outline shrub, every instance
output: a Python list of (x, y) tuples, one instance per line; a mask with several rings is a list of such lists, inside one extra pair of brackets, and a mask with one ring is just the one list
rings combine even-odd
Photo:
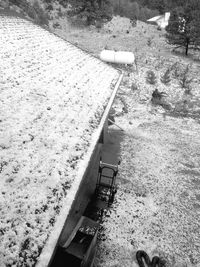
[(189, 78), (189, 71), (190, 65), (188, 64), (185, 69), (181, 74), (180, 72), (179, 82), (180, 86), (184, 89), (189, 89), (189, 87), (193, 79), (194, 78)]
[(191, 97), (192, 93), (191, 90), (192, 92), (192, 88), (187, 88), (186, 90), (185, 88), (184, 94), (186, 95), (190, 95)]
[(147, 44), (150, 48), (152, 44), (152, 38), (150, 36), (147, 41)]
[(95, 25), (97, 29), (101, 29), (103, 25), (102, 22), (98, 21), (96, 21)]
[(52, 11), (53, 10), (53, 6), (50, 4), (48, 4), (48, 6), (46, 8), (47, 11)]
[(48, 20), (49, 18), (47, 14), (39, 4), (38, 1), (34, 1), (33, 4), (30, 3), (26, 0), (9, 0), (10, 3), (15, 5), (21, 8), (25, 14), (26, 14), (31, 18), (37, 23), (41, 25), (48, 25)]
[(136, 83), (135, 85), (134, 81), (131, 86), (131, 90), (134, 91), (138, 90), (138, 87)]
[(53, 23), (53, 28), (56, 28), (61, 29), (62, 28), (60, 24), (58, 22), (54, 22), (56, 23)]
[(172, 72), (174, 78), (177, 79), (179, 78), (180, 74), (180, 63), (176, 62), (170, 67), (170, 71)]
[(152, 85), (155, 85), (157, 81), (157, 79), (155, 73), (152, 71), (151, 70), (147, 71), (147, 73), (146, 82)]
[(48, 19), (49, 19), (48, 15), (39, 4), (38, 1), (34, 1), (33, 5), (32, 6), (32, 7), (34, 10), (36, 14), (36, 18), (35, 19), (38, 24), (43, 25), (48, 25)]
[(168, 85), (170, 83), (171, 79), (170, 73), (170, 69), (168, 68), (161, 78), (160, 80), (163, 84)]

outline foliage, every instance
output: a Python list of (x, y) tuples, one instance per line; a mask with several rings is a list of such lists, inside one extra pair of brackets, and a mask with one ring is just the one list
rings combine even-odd
[(152, 85), (155, 85), (157, 81), (157, 79), (155, 74), (152, 70), (148, 70), (150, 71), (147, 71), (146, 82)]
[(166, 11), (167, 11), (167, 1), (165, 0), (150, 0), (148, 4), (149, 8), (153, 10), (153, 9), (157, 9), (159, 12), (160, 13), (162, 14), (163, 13)]
[(181, 88), (185, 89), (186, 94), (191, 91), (190, 85), (193, 80), (193, 78), (190, 78), (189, 72), (191, 68), (191, 66), (189, 63), (183, 70), (183, 67), (179, 64), (181, 63), (175, 62), (170, 68), (170, 72), (172, 72), (174, 78), (177, 79), (181, 87)]
[(169, 84), (171, 80), (170, 73), (170, 69), (168, 68), (163, 75), (163, 77), (162, 75), (160, 80), (163, 84), (168, 85)]
[(184, 89), (189, 89), (191, 83), (193, 79), (191, 78), (189, 78), (189, 70), (191, 66), (190, 67), (189, 63), (180, 75), (179, 82), (180, 86)]
[(131, 86), (131, 90), (134, 91), (138, 90), (138, 87), (136, 83), (134, 81)]
[(89, 25), (94, 24), (96, 21), (109, 20), (112, 18), (112, 9), (109, 0), (71, 0), (70, 2), (71, 6), (71, 10), (67, 13), (72, 16), (76, 16), (82, 19), (85, 19), (88, 26)]
[(176, 62), (169, 68), (171, 73), (173, 77), (173, 78), (178, 79), (179, 79), (181, 72), (181, 66), (179, 62)]
[(198, 49), (200, 45), (200, 4), (199, 0), (188, 0), (185, 5), (181, 6), (183, 7), (176, 8), (171, 12), (170, 21), (169, 19), (169, 24), (166, 29), (167, 31), (166, 37), (168, 43), (176, 46), (177, 47), (184, 47), (185, 49), (185, 54), (188, 55), (188, 51), (190, 47), (196, 49)]
[(159, 92), (157, 88), (153, 91), (152, 96), (152, 98), (161, 100), (162, 98), (167, 96), (168, 95), (164, 92)]
[(153, 39), (152, 37), (149, 37), (147, 41), (147, 45), (150, 47), (151, 47)]
[(137, 20), (139, 16), (140, 10), (140, 8), (137, 2), (136, 1), (132, 2), (129, 0), (112, 0), (113, 11), (115, 15), (119, 15), (122, 16), (127, 17), (133, 20)]
[(36, 0), (31, 4), (29, 1), (25, 0), (9, 0), (9, 3), (17, 6), (21, 8), (23, 12), (29, 16), (31, 18), (37, 23), (41, 25), (48, 25), (48, 19), (49, 19), (48, 15), (41, 6), (37, 0)]
[(48, 21), (49, 19), (48, 15), (41, 6), (38, 1), (34, 1), (33, 6), (32, 4), (32, 9), (33, 7), (34, 11), (36, 14), (35, 20), (38, 24), (43, 25), (48, 25)]
[[(58, 0), (58, 1), (62, 6), (66, 8), (69, 4), (69, 0)], [(51, 1), (55, 1), (53, 0), (48, 0)]]
[(113, 7), (113, 11), (115, 15), (118, 15), (130, 18), (132, 20), (140, 20), (145, 21), (151, 17), (158, 15), (159, 11), (155, 9), (154, 11), (146, 6), (144, 6), (140, 5), (138, 1), (124, 0), (111, 0), (112, 5)]

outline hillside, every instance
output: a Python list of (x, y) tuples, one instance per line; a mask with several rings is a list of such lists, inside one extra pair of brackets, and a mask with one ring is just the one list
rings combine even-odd
[[(199, 62), (192, 59), (192, 54), (187, 58), (179, 54), (173, 53), (171, 48), (165, 42), (164, 33), (156, 30), (156, 27), (138, 21), (137, 27), (130, 27), (130, 21), (124, 18), (116, 17), (102, 29), (97, 30), (93, 27), (88, 28), (70, 29), (67, 33), (57, 29), (56, 33), (84, 49), (97, 56), (104, 47), (111, 49), (131, 51), (135, 53), (137, 61), (137, 68), (115, 65), (124, 70), (124, 78), (115, 103), (116, 123), (125, 130), (121, 132), (115, 125), (110, 128), (111, 140), (105, 149), (117, 152), (122, 161), (119, 177), (119, 187), (115, 202), (109, 214), (107, 214), (102, 225), (103, 233), (98, 245), (98, 251), (96, 259), (96, 266), (134, 267), (138, 266), (134, 255), (138, 249), (144, 249), (151, 257), (158, 255), (165, 261), (167, 267), (200, 266), (199, 228), (200, 224), (198, 218), (200, 204), (199, 191), (200, 166), (199, 162), (200, 100), (200, 79), (198, 74), (200, 70)], [(166, 109), (151, 102), (152, 91), (156, 88), (167, 93), (165, 100), (166, 106), (171, 108)], [(192, 78), (188, 91), (180, 85), (181, 74), (188, 64), (188, 79)], [(160, 78), (169, 66), (171, 70), (171, 81), (168, 86), (161, 83)], [(151, 85), (146, 82), (146, 78), (148, 70), (153, 70), (157, 78), (157, 85)]]

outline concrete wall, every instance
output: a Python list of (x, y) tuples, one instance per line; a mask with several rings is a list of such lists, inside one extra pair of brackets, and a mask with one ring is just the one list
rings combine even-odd
[[(60, 235), (57, 245), (62, 246), (64, 245), (73, 230), (78, 222), (80, 218), (83, 214), (94, 192), (96, 185), (98, 175), (98, 171), (100, 159), (103, 153), (102, 149), (105, 144), (108, 140), (108, 119), (106, 119), (106, 120), (99, 139), (97, 144), (96, 145), (93, 153), (91, 156), (91, 160), (86, 170), (81, 183), (78, 191), (77, 192), (70, 211), (66, 219), (66, 221), (63, 229)], [(51, 266), (51, 264), (56, 252), (56, 247), (54, 253), (55, 254), (53, 254), (48, 266)]]
[(102, 144), (98, 143), (94, 152), (92, 156), (91, 161), (82, 180), (81, 184), (77, 193), (69, 214), (66, 221), (65, 225), (60, 237), (59, 241), (59, 245), (64, 245), (64, 244), (68, 238), (74, 228), (78, 222), (88, 204), (95, 189), (97, 179), (99, 162), (102, 149)]
[(66, 220), (66, 222), (63, 230), (60, 236), (58, 244), (62, 247), (66, 241), (82, 215), (88, 204), (94, 192), (96, 185), (97, 180), (100, 157), (102, 154), (102, 146), (107, 142), (108, 138), (108, 120), (106, 119), (99, 141), (96, 145), (95, 149), (91, 157), (91, 160), (86, 171), (76, 195), (76, 197), (74, 201), (69, 214)]

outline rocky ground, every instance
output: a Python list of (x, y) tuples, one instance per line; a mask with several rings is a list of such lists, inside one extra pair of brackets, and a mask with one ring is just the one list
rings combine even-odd
[[(129, 68), (121, 66), (114, 66), (124, 69), (124, 78), (114, 105), (116, 118), (116, 123), (125, 130), (121, 131), (115, 125), (110, 128), (111, 143), (107, 145), (118, 154), (122, 161), (118, 178), (119, 187), (115, 203), (104, 219), (102, 235), (99, 241), (95, 263), (95, 267), (133, 267), (138, 266), (134, 255), (138, 249), (143, 249), (152, 257), (158, 254), (165, 262), (167, 267), (200, 266), (200, 225), (198, 217), (200, 212), (200, 196), (199, 192), (200, 182), (200, 142), (199, 138), (200, 126), (200, 81), (199, 77), (200, 63), (191, 55), (187, 58), (182, 55), (173, 53), (171, 48), (165, 41), (164, 32), (156, 30), (154, 26), (139, 22), (136, 27), (130, 27), (130, 22), (123, 18), (115, 18), (102, 29), (76, 29), (64, 33), (60, 30), (55, 30), (58, 34), (75, 44), (97, 56), (105, 46), (109, 49), (124, 50), (134, 52), (136, 57), (136, 66)], [(152, 103), (151, 96), (155, 88), (168, 94), (164, 99), (167, 109)], [(181, 74), (188, 65), (187, 80), (192, 79), (188, 87), (184, 88), (181, 84)], [(146, 82), (146, 77), (149, 70), (154, 71), (157, 81), (155, 85), (151, 85)], [(159, 80), (168, 68), (170, 68), (170, 83), (166, 86)]]
[[(136, 53), (137, 66), (133, 69), (126, 69), (123, 82), (114, 105), (117, 117), (116, 122), (125, 130), (121, 133), (116, 127), (111, 130), (113, 140), (111, 146), (119, 149), (118, 153), (122, 160), (119, 176), (119, 189), (113, 207), (104, 219), (103, 226), (103, 238), (99, 241), (96, 262), (96, 266), (131, 267), (137, 266), (134, 253), (139, 249), (145, 250), (151, 257), (157, 255), (164, 259), (167, 266), (200, 266), (200, 252), (198, 215), (200, 211), (200, 202), (199, 192), (200, 166), (199, 162), (200, 150), (199, 132), (200, 128), (200, 105), (199, 101), (200, 91), (200, 83), (198, 75), (200, 66), (197, 60), (171, 53), (171, 49), (165, 42), (164, 33), (157, 31), (155, 27), (138, 22), (137, 27), (131, 29), (126, 19), (119, 19), (124, 27), (116, 27), (116, 22), (112, 28), (112, 22), (98, 32), (94, 30), (68, 33), (69, 40), (97, 55), (106, 46), (110, 49), (127, 50)], [(152, 92), (156, 88), (167, 93), (165, 100), (171, 106), (170, 110), (165, 110), (161, 106), (152, 104), (151, 99)], [(188, 78), (193, 78), (188, 91), (181, 86), (179, 73), (189, 65)], [(146, 83), (146, 74), (148, 70), (153, 70), (157, 78), (157, 85), (150, 85)], [(160, 82), (160, 78), (166, 70), (171, 67), (171, 83), (167, 86)], [(129, 34), (123, 29), (129, 29)], [(89, 38), (89, 34), (95, 38)]]
[(200, 124), (192, 118), (178, 118), (171, 116), (165, 115), (161, 109), (157, 109), (149, 103), (149, 105), (137, 102), (137, 95), (127, 93), (132, 100), (132, 105), (129, 106), (129, 112), (115, 120), (117, 124), (124, 128), (124, 131), (120, 133), (114, 125), (111, 129), (111, 135), (114, 142), (111, 146), (118, 146), (119, 150), (119, 155), (122, 160), (118, 179), (119, 187), (115, 202), (112, 208), (105, 218), (103, 224), (103, 238), (98, 245), (98, 251), (96, 261), (96, 266), (112, 266), (119, 267), (123, 266), (132, 267), (137, 266), (135, 258), (135, 254), (138, 249), (146, 250), (150, 257), (157, 255), (166, 260), (166, 266), (199, 266), (200, 260), (199, 224), (200, 200), (199, 190), (200, 182), (200, 166), (199, 162), (200, 150), (199, 151), (200, 143), (199, 138)]

